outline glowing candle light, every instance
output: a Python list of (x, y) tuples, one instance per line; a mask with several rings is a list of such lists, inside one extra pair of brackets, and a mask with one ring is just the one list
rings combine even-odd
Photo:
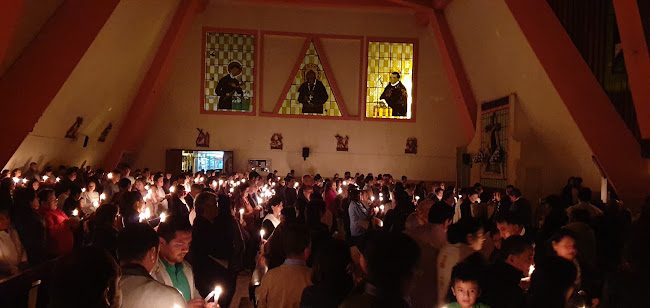
[(380, 205), (379, 207), (382, 213), (384, 211), (385, 207), (384, 205)]
[(195, 178), (194, 181), (196, 183), (200, 182), (199, 181), (199, 178)]
[(20, 182), (20, 178), (16, 177), (13, 178), (14, 183), (18, 184)]
[(95, 208), (99, 207), (99, 202), (97, 201), (93, 201), (93, 205)]
[(170, 193), (174, 193), (176, 189), (174, 186), (171, 186), (169, 189)]
[(375, 197), (373, 196), (371, 196), (371, 202), (374, 202), (375, 201)]
[(338, 194), (342, 194), (343, 192), (342, 188), (339, 187), (338, 190)]
[(415, 199), (417, 201), (419, 201), (420, 197), (418, 196), (416, 196)]
[(26, 178), (22, 180), (23, 184), (29, 183), (28, 182), (28, 178), (27, 180)]
[(207, 302), (212, 298), (214, 298), (214, 302), (217, 303), (220, 296), (222, 292), (222, 288), (219, 286), (218, 286), (211, 292), (210, 292), (206, 298), (206, 302)]
[(150, 186), (149, 185), (145, 185), (145, 190), (150, 190)]
[(229, 182), (231, 186), (234, 185), (234, 181), (232, 180)]
[(259, 204), (263, 203), (263, 199), (258, 196), (257, 199), (258, 204)]
[(167, 217), (167, 214), (165, 213), (161, 213), (159, 217), (160, 217), (160, 221), (162, 222), (166, 222), (165, 221)]
[(234, 192), (234, 188), (230, 188), (229, 192), (230, 190), (230, 193), (232, 193)]
[(112, 179), (113, 178), (113, 174), (112, 173), (108, 173), (107, 176), (108, 179)]
[(86, 188), (82, 188), (81, 190), (83, 192), (81, 193), (86, 192)]
[(277, 180), (279, 181), (281, 179), (278, 175)]
[(205, 180), (204, 176), (203, 178), (202, 176), (200, 179), (200, 182), (204, 182)]
[(241, 182), (241, 183), (245, 183), (246, 181), (246, 179), (242, 179)]
[(72, 213), (73, 216), (78, 216), (78, 210), (76, 209), (74, 209)]
[(220, 179), (218, 183), (220, 187), (222, 184), (223, 186), (223, 183), (224, 181)]
[(383, 201), (383, 196), (380, 196), (379, 199), (379, 201)]
[(107, 199), (106, 198), (105, 192), (104, 194), (103, 192), (100, 196), (100, 201), (103, 200)]
[(348, 184), (347, 181), (343, 181), (342, 185), (346, 186)]
[(46, 181), (50, 178), (47, 176), (47, 175), (44, 175), (42, 178), (44, 183)]
[(294, 186), (294, 188), (298, 188), (299, 184), (300, 183), (295, 183)]
[(244, 209), (243, 208), (239, 210), (240, 217), (240, 221), (244, 221), (243, 220)]
[(529, 272), (528, 273), (530, 277), (535, 270), (535, 266), (533, 265), (532, 264), (529, 268)]
[(263, 240), (265, 234), (265, 230), (263, 229), (260, 230), (260, 235)]
[(55, 182), (58, 182), (56, 183), (60, 182), (60, 177), (57, 177), (55, 180)]

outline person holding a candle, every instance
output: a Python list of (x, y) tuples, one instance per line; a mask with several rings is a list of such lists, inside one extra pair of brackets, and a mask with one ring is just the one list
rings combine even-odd
[(483, 301), (491, 307), (516, 308), (525, 307), (525, 293), (522, 287), (522, 280), (529, 271), (533, 261), (534, 252), (532, 243), (522, 236), (517, 235), (513, 235), (503, 240), (501, 248), (506, 260), (499, 260), (487, 270), (487, 276), (488, 280), (485, 285), (484, 296)]
[(72, 251), (74, 242), (73, 230), (75, 230), (78, 226), (78, 221), (70, 220), (68, 217), (58, 206), (54, 191), (50, 190), (42, 190), (38, 195), (40, 202), (39, 212), (45, 223), (47, 231), (47, 237), (46, 250), (49, 256), (53, 258), (64, 255)]
[(171, 286), (179, 290), (187, 303), (187, 308), (198, 308), (207, 307), (205, 302), (195, 287), (195, 283), (191, 265), (184, 259), (189, 250), (192, 239), (192, 227), (186, 217), (180, 216), (171, 216), (169, 219), (159, 225), (157, 231), (160, 241), (160, 245), (158, 263), (152, 275), (157, 281), (169, 286)]
[(82, 193), (82, 198), (81, 207), (82, 211), (86, 214), (90, 214), (96, 210), (95, 204), (99, 204), (99, 194), (96, 190), (97, 186), (96, 182), (90, 180), (86, 187), (86, 191)]
[(267, 272), (262, 279), (260, 286), (256, 291), (256, 296), (258, 303), (257, 308), (296, 308), (300, 307), (300, 302), (303, 291), (306, 287), (311, 285), (312, 270), (306, 266), (306, 262), (310, 254), (310, 239), (307, 227), (301, 224), (290, 224), (283, 234), (284, 238), (284, 249), (287, 257), (282, 265)]
[(268, 203), (269, 210), (262, 223), (262, 230), (264, 230), (264, 234), (263, 239), (265, 240), (269, 238), (273, 233), (275, 229), (280, 223), (280, 218), (283, 207), (283, 202), (281, 197), (276, 196), (270, 199)]
[(122, 291), (122, 308), (172, 307), (186, 307), (186, 302), (180, 292), (173, 287), (168, 286), (155, 280), (150, 274), (158, 263), (159, 244), (160, 240), (154, 229), (147, 224), (141, 223), (127, 225), (121, 232), (118, 237), (117, 254), (119, 258), (122, 271), (122, 277), (120, 278), (119, 285)]
[(104, 186), (104, 188), (103, 192), (106, 196), (107, 200), (112, 200), (114, 194), (118, 192), (119, 192), (119, 186), (116, 184), (120, 181), (121, 175), (120, 171), (116, 169), (111, 174), (113, 175), (111, 177), (107, 177), (107, 180)]

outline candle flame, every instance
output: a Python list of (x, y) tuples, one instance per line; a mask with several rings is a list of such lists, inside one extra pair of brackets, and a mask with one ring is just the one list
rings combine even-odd
[(262, 230), (261, 228), (260, 233), (261, 238), (263, 238), (265, 234), (265, 230), (263, 228)]
[(13, 178), (14, 183), (16, 183), (16, 184), (20, 182), (20, 178), (16, 177)]
[(73, 216), (78, 216), (78, 210), (76, 209), (74, 209), (72, 213)]
[(160, 217), (160, 221), (162, 222), (166, 222), (165, 221), (167, 217), (166, 213), (161, 213), (159, 217)]
[(244, 213), (244, 209), (243, 208), (239, 210), (240, 215), (243, 215)]
[(93, 204), (94, 207), (99, 207), (99, 202), (98, 201), (94, 201)]
[(104, 194), (103, 192), (100, 196), (100, 201), (103, 200), (107, 199), (106, 198), (105, 192)]
[(108, 173), (107, 177), (108, 179), (112, 179), (113, 178), (113, 174), (112, 173)]
[(55, 182), (60, 182), (60, 177), (57, 177), (55, 180)]
[(86, 188), (82, 188), (81, 190), (83, 192), (81, 193), (86, 192)]
[(176, 189), (174, 186), (171, 186), (169, 189), (170, 193), (174, 193)]
[(46, 181), (50, 178), (46, 175), (45, 175), (42, 177), (43, 181)]

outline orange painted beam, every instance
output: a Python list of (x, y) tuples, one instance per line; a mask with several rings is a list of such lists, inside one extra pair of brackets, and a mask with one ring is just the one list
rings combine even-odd
[(0, 1), (0, 63), (3, 62), (8, 48), (12, 40), (17, 27), (17, 23), (22, 13), (24, 5), (24, 0), (12, 0), (10, 1)]
[(275, 0), (271, 1), (267, 0), (238, 0), (238, 2), (247, 3), (283, 5), (306, 7), (310, 8), (313, 7), (338, 8), (372, 9), (389, 10), (399, 10), (404, 8), (401, 5), (393, 3), (393, 0)]
[(118, 164), (123, 152), (137, 152), (147, 132), (160, 100), (160, 95), (171, 70), (171, 66), (179, 49), (185, 38), (198, 12), (205, 9), (205, 1), (199, 0), (183, 0), (179, 4), (151, 65), (128, 112), (125, 117), (118, 134), (104, 160), (103, 166), (107, 168), (113, 168)]
[(435, 10), (431, 15), (431, 20), (430, 24), (434, 33), (441, 58), (457, 108), (461, 117), (461, 122), (464, 133), (468, 141), (472, 139), (475, 134), (477, 117), (477, 104), (472, 90), (460, 57), (452, 34), (443, 12), (439, 10)]
[(0, 79), (0, 96), (2, 103), (2, 114), (6, 116), (0, 123), (0, 131), (5, 132), (0, 139), (2, 146), (0, 153), (0, 165), (5, 165), (33, 128), (36, 123), (69, 76), (114, 10), (120, 0), (89, 1), (85, 0), (68, 0), (63, 2), (54, 14), (44, 25), (41, 30), (21, 55)]
[(614, 0), (613, 2), (619, 31), (621, 39), (623, 53), (634, 104), (641, 136), (644, 139), (650, 139), (650, 56), (638, 5), (636, 0)]
[(600, 165), (619, 196), (628, 200), (638, 201), (645, 197), (650, 186), (650, 178), (647, 165), (640, 155), (640, 146), (614, 108), (609, 99), (550, 7), (545, 0), (505, 0), (510, 10), (548, 76)]

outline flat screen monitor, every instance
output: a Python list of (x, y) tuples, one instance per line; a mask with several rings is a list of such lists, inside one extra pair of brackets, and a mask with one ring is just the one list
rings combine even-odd
[(183, 171), (198, 172), (202, 170), (215, 170), (222, 171), (224, 168), (224, 151), (186, 151), (182, 151)]

